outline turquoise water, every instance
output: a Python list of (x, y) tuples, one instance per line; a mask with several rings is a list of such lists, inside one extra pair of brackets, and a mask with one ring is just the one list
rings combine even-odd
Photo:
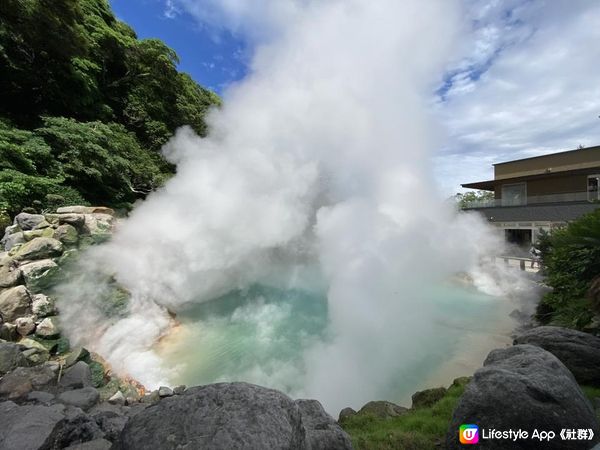
[[(280, 389), (292, 395), (303, 395), (306, 370), (304, 354), (318, 342), (330, 342), (333, 338), (328, 326), (329, 322), (327, 300), (324, 294), (299, 290), (283, 290), (272, 287), (255, 286), (245, 291), (237, 290), (211, 302), (200, 304), (177, 317), (183, 326), (162, 348), (163, 357), (176, 371), (174, 382), (190, 385), (203, 384), (221, 381), (246, 381)], [(508, 301), (483, 294), (473, 289), (446, 284), (432, 289), (429, 295), (433, 306), (427, 333), (413, 343), (419, 349), (408, 357), (397, 355), (404, 364), (399, 364), (388, 385), (379, 388), (381, 398), (405, 402), (415, 390), (423, 387), (429, 379), (449, 383), (454, 376), (468, 375), (481, 363), (487, 351), (497, 346), (497, 337), (513, 328), (507, 315), (514, 307)], [(466, 357), (466, 366), (448, 366), (449, 361)], [(413, 339), (400, 329), (398, 339)], [(441, 370), (447, 370), (447, 374), (436, 374)], [(473, 368), (467, 367), (472, 359)], [(470, 373), (460, 373), (462, 369)]]
[[(264, 286), (255, 286), (245, 291), (237, 290), (215, 300), (201, 304), (179, 316), (183, 331), (173, 346), (169, 346), (167, 358), (171, 364), (180, 365), (176, 381), (187, 384), (204, 384), (217, 381), (250, 381), (266, 383), (280, 372), (284, 366), (300, 372), (304, 370), (301, 357), (304, 350), (315, 342), (328, 339), (327, 334), (328, 312), (326, 299), (323, 295), (299, 290), (285, 290)], [(290, 380), (279, 388), (289, 391), (298, 388), (297, 380)]]

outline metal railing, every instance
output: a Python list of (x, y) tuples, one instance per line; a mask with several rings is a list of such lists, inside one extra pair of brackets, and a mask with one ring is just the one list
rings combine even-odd
[(499, 199), (477, 200), (468, 202), (462, 207), (465, 209), (499, 207), (514, 206), (522, 206), (542, 204), (553, 203), (558, 203), (575, 202), (588, 201), (588, 192), (577, 192), (573, 193), (567, 193), (544, 195), (539, 195), (529, 196), (524, 199)]

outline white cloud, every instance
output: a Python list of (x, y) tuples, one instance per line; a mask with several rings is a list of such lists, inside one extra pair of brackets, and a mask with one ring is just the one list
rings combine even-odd
[[(575, 148), (580, 144), (588, 146), (600, 143), (600, 86), (596, 80), (600, 62), (600, 48), (597, 44), (600, 38), (600, 4), (596, 2), (536, 1), (506, 2), (490, 1), (482, 6), (469, 0), (466, 7), (474, 28), (462, 36), (465, 43), (459, 51), (466, 51), (467, 55), (454, 64), (454, 74), (441, 101), (434, 107), (448, 130), (448, 142), (436, 163), (443, 190), (448, 193), (457, 190), (460, 183), (485, 179), (491, 176), (490, 162), (497, 162)], [(486, 63), (491, 57), (493, 61), (486, 68)]]
[(175, 0), (166, 0), (164, 9), (163, 13), (166, 18), (171, 19), (175, 19), (181, 12), (181, 11), (176, 5), (174, 1)]

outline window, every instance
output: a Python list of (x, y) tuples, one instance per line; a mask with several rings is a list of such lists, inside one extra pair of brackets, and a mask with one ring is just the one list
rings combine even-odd
[(502, 206), (512, 206), (527, 205), (527, 194), (526, 183), (518, 183), (516, 184), (512, 184), (502, 185)]
[(600, 192), (599, 188), (600, 182), (600, 175), (590, 175), (587, 179), (587, 199), (591, 202), (600, 200)]

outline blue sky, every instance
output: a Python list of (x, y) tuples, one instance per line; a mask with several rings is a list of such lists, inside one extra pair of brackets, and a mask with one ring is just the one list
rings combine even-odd
[(244, 77), (246, 72), (247, 46), (243, 39), (235, 36), (226, 29), (210, 29), (200, 23), (188, 13), (183, 10), (170, 11), (163, 0), (110, 0), (110, 4), (118, 18), (132, 26), (140, 38), (159, 38), (176, 51), (180, 59), (179, 69), (190, 74), (200, 84), (221, 94), (225, 86)]

